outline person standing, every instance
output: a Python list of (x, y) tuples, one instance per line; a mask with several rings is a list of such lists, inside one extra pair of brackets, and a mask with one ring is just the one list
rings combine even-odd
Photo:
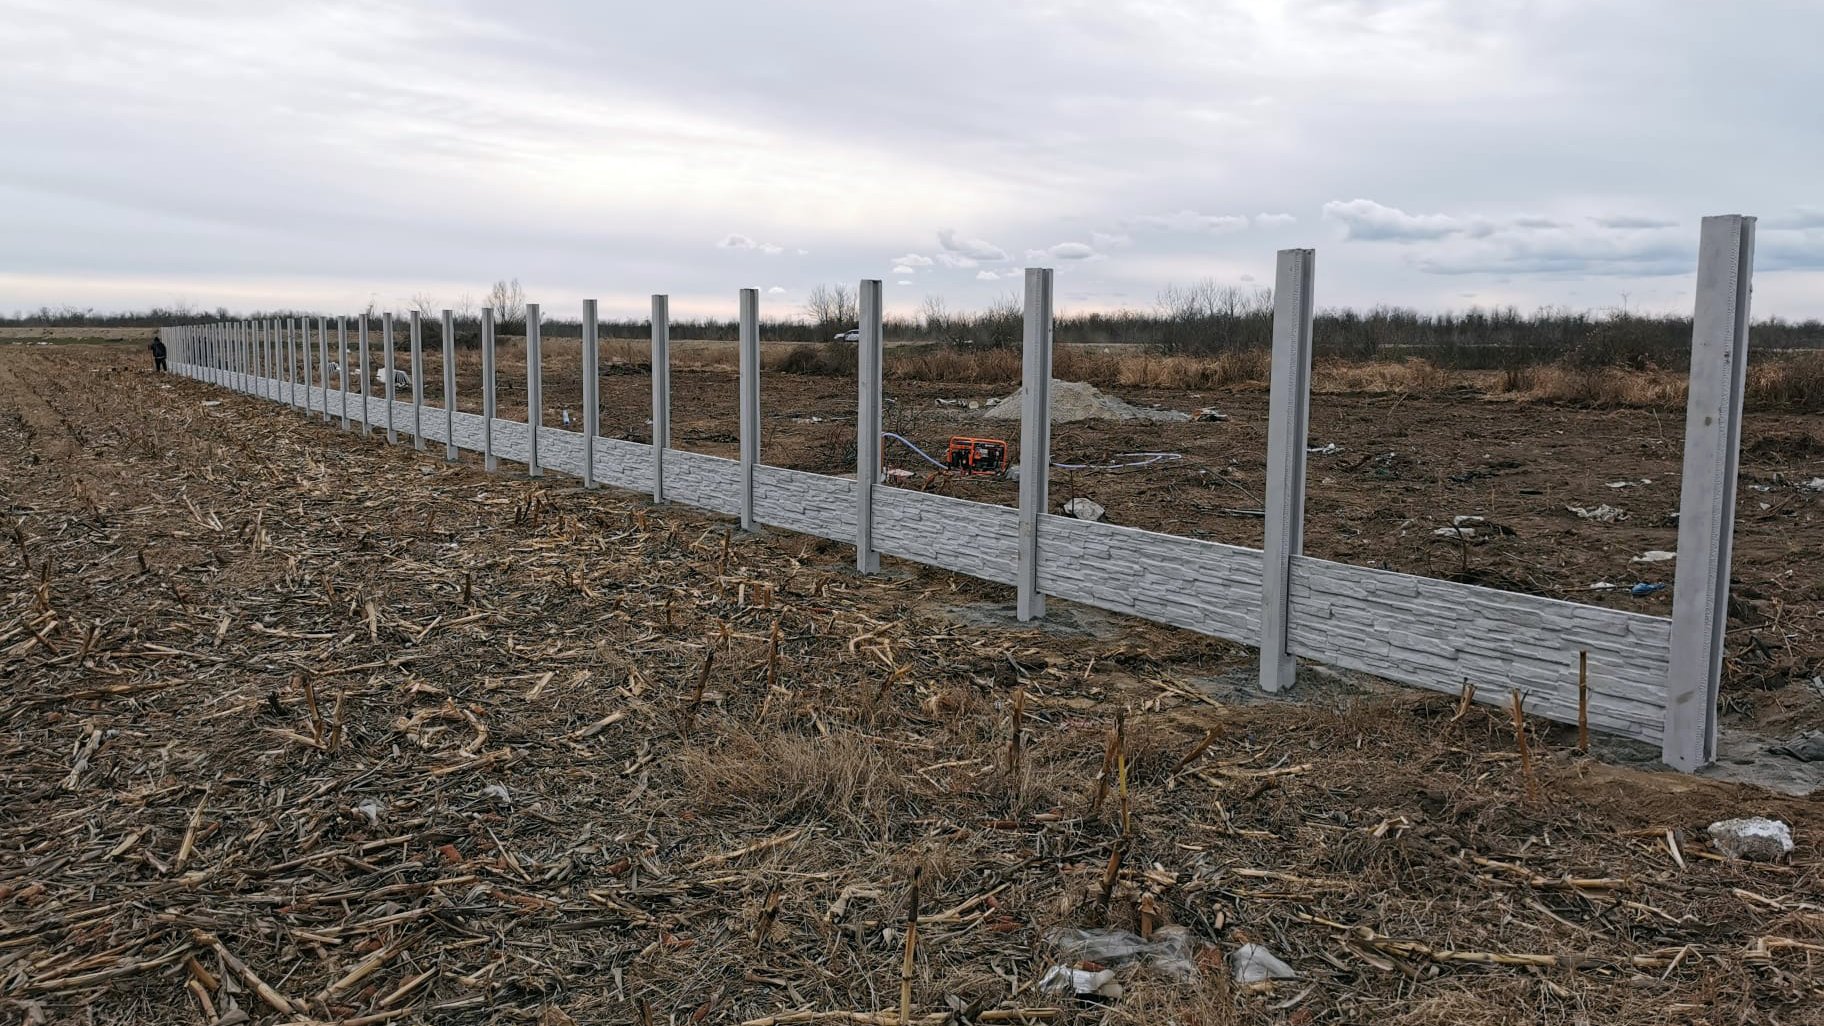
[(162, 338), (155, 334), (149, 346), (154, 362), (155, 372), (166, 372), (167, 347)]

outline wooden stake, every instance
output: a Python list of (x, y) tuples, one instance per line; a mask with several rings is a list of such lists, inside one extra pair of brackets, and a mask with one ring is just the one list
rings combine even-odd
[(1537, 798), (1537, 786), (1534, 776), (1523, 711), (1523, 698), (1518, 688), (1511, 691), (1512, 713), (1517, 745), (1526, 782), (1529, 801)]
[(1586, 753), (1589, 749), (1588, 718), (1588, 650), (1580, 650), (1579, 658), (1578, 750)]
[(918, 924), (922, 867), (914, 867), (907, 910), (904, 949), (900, 977), (900, 1026), (909, 1026), (911, 1019), (911, 1006), (912, 986), (918, 937)]

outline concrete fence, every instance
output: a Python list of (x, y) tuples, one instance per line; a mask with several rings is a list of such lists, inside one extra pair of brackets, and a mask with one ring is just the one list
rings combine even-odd
[[(1042, 618), (1049, 596), (1202, 632), (1261, 649), (1260, 686), (1269, 692), (1289, 688), (1299, 657), (1453, 694), (1472, 684), (1478, 701), (1504, 705), (1516, 688), (1534, 714), (1660, 745), (1669, 766), (1695, 771), (1714, 759), (1746, 356), (1754, 218), (1724, 215), (1702, 221), (1673, 616), (1664, 618), (1330, 562), (1301, 554), (1315, 263), (1310, 249), (1280, 252), (1276, 280), (1264, 551), (1054, 515), (1048, 498), (1049, 386), (1024, 389), (1019, 506), (1010, 508), (887, 486), (880, 476), (882, 305), (879, 281), (860, 283), (858, 467), (854, 479), (767, 466), (760, 451), (758, 295), (741, 291), (739, 460), (670, 449), (667, 300), (652, 297), (653, 444), (629, 443), (596, 434), (596, 304), (583, 305), (584, 432), (543, 425), (538, 311), (529, 306), (527, 353), (529, 412), (526, 422), (494, 417), (494, 323), (482, 318), (483, 414), (424, 408), (423, 322), (415, 312), (409, 322), (410, 398), (399, 398), (393, 382), (393, 317), (383, 320), (384, 388), (370, 389), (367, 317), (355, 323), (363, 381), (330, 371), (332, 327), (339, 368), (349, 368), (348, 322), (318, 317), (163, 328), (176, 372), (285, 404), (351, 430), (409, 434), (416, 449), (440, 442), (449, 461), (474, 451), (491, 471), (505, 458), (538, 475), (546, 469), (735, 517), (746, 530), (768, 525), (854, 544), (860, 572), (876, 572), (882, 554), (1013, 586), (1020, 619)], [(1052, 346), (1052, 271), (1027, 270), (1023, 378), (1049, 383)], [(446, 398), (455, 395), (453, 325), (447, 311), (439, 324)], [(1579, 686), (1579, 662), (1587, 655), (1587, 689)]]

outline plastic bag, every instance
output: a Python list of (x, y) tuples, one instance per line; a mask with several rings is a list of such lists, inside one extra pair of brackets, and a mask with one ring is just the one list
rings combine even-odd
[(1194, 956), (1199, 942), (1182, 926), (1167, 926), (1157, 929), (1150, 940), (1124, 930), (1098, 929), (1054, 928), (1046, 933), (1045, 940), (1071, 961), (1090, 961), (1113, 966), (1139, 961), (1180, 979), (1192, 979), (1198, 974)]

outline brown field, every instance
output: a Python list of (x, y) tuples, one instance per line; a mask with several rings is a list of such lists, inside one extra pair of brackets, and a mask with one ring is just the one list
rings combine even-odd
[[(1059, 605), (1047, 624), (1009, 623), (1007, 589), (902, 565), (862, 579), (846, 547), (776, 532), (742, 538), (708, 515), (417, 455), (185, 380), (153, 377), (130, 350), (77, 346), (0, 348), (0, 484), (10, 521), (0, 622), (0, 1002), (18, 1022), (898, 1023), (903, 983), (912, 1023), (1816, 1023), (1824, 986), (1824, 815), (1811, 800), (1616, 764), (1623, 745), (1579, 755), (1565, 730), (1529, 723), (1524, 762), (1506, 715), (1358, 678), (1314, 673), (1297, 703), (1251, 700), (1252, 653), (1217, 640)], [(1566, 595), (1672, 535), (1661, 522), (1675, 504), (1679, 417), (1650, 409), (1587, 410), (1466, 393), (1321, 394), (1311, 436), (1344, 449), (1313, 460), (1308, 548), (1319, 554)], [(1058, 457), (1169, 447), (1187, 455), (1163, 473), (1057, 476), (1053, 495), (1096, 494), (1119, 522), (1248, 543), (1259, 522), (1221, 511), (1258, 506), (1264, 392), (1241, 387), (1220, 394), (1129, 390), (1129, 400), (1224, 407), (1226, 424), (1060, 427)], [(1730, 717), (1768, 727), (1797, 714), (1799, 665), (1817, 667), (1818, 497), (1778, 486), (1743, 496)], [(1038, 993), (1052, 926), (1186, 931), (1205, 942), (1190, 981), (1144, 965), (1117, 968), (1126, 995), (1103, 1006)], [(836, 471), (851, 382), (773, 373), (764, 383), (769, 461)], [(678, 371), (674, 436), (684, 448), (731, 452), (734, 380), (723, 370)], [(1820, 459), (1816, 417), (1757, 414), (1747, 435), (1749, 480), (1803, 474)], [(1740, 813), (1792, 822), (1799, 850), (1783, 864), (1730, 863), (1705, 848), (1704, 825)], [(934, 399), (991, 396), (1001, 387), (893, 380), (899, 427), (934, 445), (964, 422)], [(1293, 965), (1299, 979), (1241, 988), (1230, 982), (1223, 955), (1254, 941)], [(1455, 512), (1484, 513), (1517, 533), (1468, 550), (1428, 542), (1432, 523)], [(638, 436), (648, 377), (604, 377), (605, 432)], [(1596, 526), (1561, 513), (1566, 502), (1627, 506), (1626, 523)], [(554, 421), (576, 372), (554, 351), (545, 390)], [(1005, 486), (971, 481), (961, 494), (1011, 502)], [(1123, 753), (1104, 774), (1116, 722)]]

